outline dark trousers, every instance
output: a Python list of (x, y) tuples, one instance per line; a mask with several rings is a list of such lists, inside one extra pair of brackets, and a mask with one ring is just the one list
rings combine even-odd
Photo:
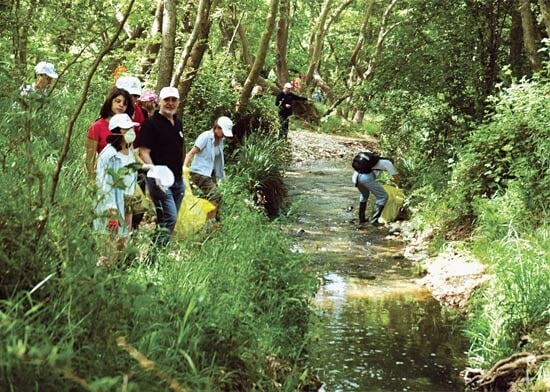
[(280, 125), (279, 136), (280, 139), (284, 139), (286, 140), (288, 136), (289, 120), (290, 115), (284, 114), (279, 113), (279, 121)]

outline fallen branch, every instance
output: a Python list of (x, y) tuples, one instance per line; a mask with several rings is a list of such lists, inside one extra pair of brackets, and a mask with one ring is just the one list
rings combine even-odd
[(467, 368), (463, 373), (463, 377), (469, 390), (474, 392), (479, 391), (491, 391), (510, 390), (514, 384), (524, 382), (531, 376), (537, 372), (539, 365), (546, 361), (550, 360), (550, 354), (538, 355), (526, 352), (513, 354), (509, 357), (499, 361), (490, 369), (487, 371), (481, 369)]

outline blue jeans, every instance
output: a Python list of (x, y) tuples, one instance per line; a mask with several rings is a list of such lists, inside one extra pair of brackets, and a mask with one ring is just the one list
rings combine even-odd
[(365, 174), (359, 174), (357, 180), (357, 187), (361, 194), (360, 197), (360, 202), (367, 202), (370, 192), (372, 192), (376, 199), (375, 204), (379, 206), (384, 206), (388, 199), (387, 193), (384, 189), (376, 180), (374, 173), (371, 173)]
[(185, 191), (185, 184), (182, 177), (176, 177), (174, 184), (164, 192), (163, 190), (156, 185), (155, 179), (151, 178), (147, 178), (147, 186), (155, 207), (157, 222), (157, 233), (155, 242), (161, 245), (167, 245), (176, 225), (179, 209), (183, 199)]

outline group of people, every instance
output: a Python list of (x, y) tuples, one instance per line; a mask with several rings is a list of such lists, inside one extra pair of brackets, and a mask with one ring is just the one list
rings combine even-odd
[[(185, 148), (184, 129), (181, 121), (176, 115), (180, 98), (178, 88), (171, 86), (161, 88), (158, 95), (153, 91), (142, 91), (141, 81), (136, 76), (120, 76), (108, 93), (99, 111), (99, 118), (88, 128), (86, 143), (86, 170), (91, 180), (95, 181), (99, 193), (94, 228), (102, 233), (115, 234), (120, 238), (127, 237), (133, 229), (138, 228), (143, 216), (142, 211), (132, 211), (130, 200), (137, 194), (149, 194), (155, 208), (157, 229), (154, 243), (163, 246), (168, 244), (177, 222), (179, 210), (186, 190), (183, 175), (184, 168), (189, 168), (191, 182), (201, 191), (202, 195), (216, 206), (215, 217), (218, 221), (221, 196), (217, 183), (224, 179), (224, 138), (233, 136), (233, 122), (227, 115), (215, 118), (212, 128), (199, 134), (188, 154)], [(376, 180), (376, 173), (385, 170), (392, 174), (399, 186), (399, 177), (391, 161), (382, 158), (371, 173), (354, 173), (353, 180), (360, 192), (359, 222), (365, 222), (366, 202), (371, 192), (376, 196), (375, 209), (370, 221), (375, 225), (389, 196)], [(278, 108), (281, 128), (280, 137), (286, 138), (288, 134), (288, 118), (292, 113), (293, 102), (308, 99), (292, 93), (292, 83), (285, 83), (275, 102)], [(58, 75), (53, 64), (41, 61), (35, 68), (35, 83), (22, 88), (21, 95), (45, 90)]]
[[(177, 87), (168, 86), (161, 89), (157, 98), (153, 92), (141, 94), (141, 86), (137, 78), (124, 76), (119, 79), (108, 95), (100, 111), (100, 118), (90, 126), (87, 136), (87, 155), (86, 164), (89, 174), (95, 177), (103, 199), (97, 206), (97, 229), (114, 230), (120, 235), (127, 235), (130, 229), (138, 227), (140, 218), (135, 222), (136, 216), (124, 206), (124, 196), (130, 197), (136, 193), (136, 185), (146, 188), (155, 207), (157, 228), (155, 243), (162, 246), (168, 244), (177, 222), (179, 210), (186, 190), (183, 175), (184, 166), (190, 166), (191, 180), (203, 193), (206, 198), (219, 207), (221, 196), (216, 181), (224, 178), (223, 137), (232, 137), (233, 121), (224, 115), (216, 120), (212, 129), (204, 132), (198, 137), (192, 149), (186, 154), (183, 124), (176, 114), (180, 97)], [(124, 182), (118, 182), (115, 173), (119, 173), (121, 168), (130, 168), (129, 172), (124, 173)], [(118, 220), (118, 226), (111, 223)], [(158, 104), (157, 111), (154, 104)]]

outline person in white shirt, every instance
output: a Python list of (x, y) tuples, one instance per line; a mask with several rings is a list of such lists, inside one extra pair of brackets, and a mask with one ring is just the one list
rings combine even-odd
[(216, 119), (212, 129), (205, 131), (199, 135), (195, 142), (193, 147), (186, 156), (184, 163), (185, 168), (191, 162), (190, 172), (191, 182), (198, 187), (206, 199), (210, 201), (217, 206), (215, 213), (216, 220), (219, 220), (219, 208), (221, 201), (221, 195), (216, 183), (218, 179), (221, 181), (225, 178), (224, 168), (223, 139), (226, 137), (233, 137), (232, 129), (234, 124), (229, 117), (223, 116)]
[(21, 95), (25, 96), (30, 94), (33, 92), (38, 92), (43, 93), (48, 87), (51, 83), (52, 79), (57, 79), (59, 75), (55, 72), (55, 68), (53, 64), (46, 62), (39, 62), (35, 67), (35, 81), (33, 84), (27, 85), (21, 88)]
[(361, 173), (355, 170), (351, 179), (360, 192), (359, 217), (359, 223), (364, 223), (367, 221), (365, 215), (367, 202), (371, 192), (375, 198), (375, 202), (372, 215), (369, 222), (373, 225), (378, 226), (380, 217), (383, 211), (385, 205), (388, 199), (388, 194), (380, 184), (376, 180), (382, 171), (387, 171), (393, 178), (398, 187), (401, 187), (400, 177), (392, 162), (389, 158), (377, 157), (378, 161), (368, 173)]
[(135, 154), (132, 145), (135, 138), (135, 132), (133, 128), (136, 124), (126, 113), (114, 115), (109, 122), (109, 128), (112, 133), (107, 138), (108, 143), (102, 150), (98, 156), (96, 174), (96, 183), (99, 190), (99, 199), (96, 209), (96, 218), (94, 222), (94, 228), (98, 231), (105, 234), (110, 232), (114, 232), (122, 236), (127, 236), (131, 228), (131, 213), (125, 210), (124, 198), (134, 194), (137, 180), (137, 174), (136, 169), (132, 167), (136, 162)]

